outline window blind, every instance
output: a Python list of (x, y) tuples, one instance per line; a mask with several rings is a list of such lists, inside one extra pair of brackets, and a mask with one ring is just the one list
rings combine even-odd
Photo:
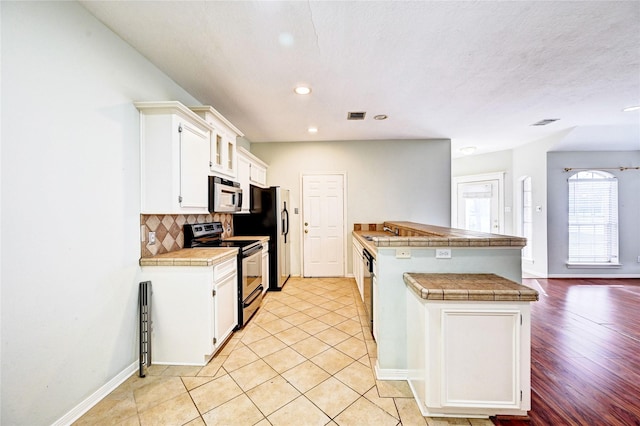
[(594, 170), (576, 173), (568, 179), (569, 199), (568, 209), (569, 247), (568, 259), (569, 263), (599, 264), (618, 264), (618, 190), (617, 178), (610, 173)]

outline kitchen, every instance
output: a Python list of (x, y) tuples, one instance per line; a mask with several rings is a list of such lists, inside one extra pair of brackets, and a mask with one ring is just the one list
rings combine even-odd
[[(136, 360), (136, 285), (139, 279), (140, 189), (138, 113), (132, 101), (156, 99), (178, 100), (187, 105), (202, 105), (200, 101), (115, 35), (78, 4), (17, 4), (2, 2), (3, 58), (3, 113), (2, 339), (2, 412), (3, 422), (51, 424), (74, 408)], [(423, 141), (368, 141), (322, 144), (275, 144), (271, 149), (239, 139), (239, 143), (269, 165), (269, 180), (291, 183), (292, 205), (300, 207), (298, 170), (282, 167), (289, 160), (281, 153), (290, 148), (290, 161), (301, 169), (327, 170), (327, 166), (349, 173), (349, 226), (357, 221), (378, 223), (395, 217), (422, 223), (445, 224), (449, 216), (449, 189), (452, 166), (450, 141), (444, 139), (432, 145)], [(546, 182), (545, 167), (546, 149), (561, 137), (513, 150), (513, 176), (520, 175), (526, 168)], [(45, 238), (51, 251), (34, 259), (33, 240)], [(41, 229), (18, 230), (14, 223), (39, 222), (44, 216), (49, 224)], [(293, 241), (299, 240), (300, 228), (292, 225)], [(411, 218), (403, 213), (404, 202), (410, 202)], [(299, 274), (298, 263), (293, 259), (292, 275)], [(547, 201), (542, 193), (538, 204), (546, 209)], [(390, 157), (385, 142), (396, 144)], [(385, 180), (385, 173), (367, 173), (372, 169), (390, 172)], [(367, 164), (357, 161), (366, 150)], [(364, 208), (364, 201), (373, 203), (371, 210)], [(371, 186), (366, 184), (367, 177), (374, 179)], [(11, 139), (21, 143), (4, 144)]]

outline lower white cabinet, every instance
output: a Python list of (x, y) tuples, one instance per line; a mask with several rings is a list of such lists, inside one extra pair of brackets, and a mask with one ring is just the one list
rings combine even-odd
[(528, 302), (459, 302), (425, 301), (408, 289), (407, 300), (408, 381), (424, 416), (457, 416), (464, 417), (506, 415), (525, 415), (530, 408), (530, 307)]
[(152, 282), (151, 314), (152, 322), (151, 342), (152, 352), (152, 364), (191, 365), (205, 365), (233, 332), (237, 325), (238, 314), (237, 291), (237, 260), (235, 256), (213, 266), (146, 266), (142, 268), (143, 278)]
[(269, 286), (269, 256), (268, 251), (269, 241), (263, 243), (262, 258), (262, 277), (263, 281), (262, 281), (264, 289), (263, 290), (263, 295), (268, 290)]
[(353, 252), (352, 256), (353, 270), (355, 280), (362, 300), (364, 301), (364, 275), (363, 252), (363, 246), (353, 237)]

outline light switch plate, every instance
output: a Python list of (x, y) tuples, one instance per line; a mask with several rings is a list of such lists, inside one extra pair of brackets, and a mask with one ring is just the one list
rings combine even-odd
[(438, 259), (448, 259), (452, 258), (451, 249), (447, 248), (439, 248), (441, 249), (436, 249), (435, 257)]

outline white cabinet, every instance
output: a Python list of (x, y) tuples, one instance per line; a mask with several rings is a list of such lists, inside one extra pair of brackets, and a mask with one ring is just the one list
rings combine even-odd
[(237, 258), (234, 256), (214, 266), (142, 266), (143, 279), (152, 281), (152, 297), (151, 302), (152, 328), (151, 339), (153, 364), (193, 365), (205, 365), (229, 337), (237, 326), (238, 314), (237, 275)]
[(190, 107), (190, 109), (204, 119), (212, 128), (210, 135), (209, 160), (209, 166), (211, 174), (219, 175), (223, 175), (230, 178), (237, 179), (237, 164), (236, 141), (237, 136), (244, 136), (242, 133), (211, 106)]
[(267, 164), (243, 148), (238, 146), (237, 150), (238, 158), (238, 171), (237, 178), (243, 192), (243, 203), (241, 213), (249, 213), (250, 209), (250, 185), (266, 188), (266, 180)]
[(269, 257), (268, 250), (269, 242), (263, 242), (262, 259), (262, 274), (263, 280), (262, 282), (264, 287), (263, 294), (268, 290), (269, 286)]
[(364, 274), (363, 251), (363, 246), (359, 243), (355, 237), (353, 237), (353, 252), (352, 257), (354, 278), (355, 278), (360, 295), (362, 300), (364, 301)]
[(458, 302), (426, 301), (417, 296), (413, 291), (407, 289), (407, 304), (408, 380), (424, 416), (456, 416), (463, 417), (503, 415), (525, 415), (530, 408), (530, 307), (528, 302)]
[(208, 213), (209, 140), (211, 129), (208, 124), (179, 102), (138, 102), (134, 104), (140, 112), (141, 156), (141, 212), (147, 214), (162, 213), (167, 214)]

